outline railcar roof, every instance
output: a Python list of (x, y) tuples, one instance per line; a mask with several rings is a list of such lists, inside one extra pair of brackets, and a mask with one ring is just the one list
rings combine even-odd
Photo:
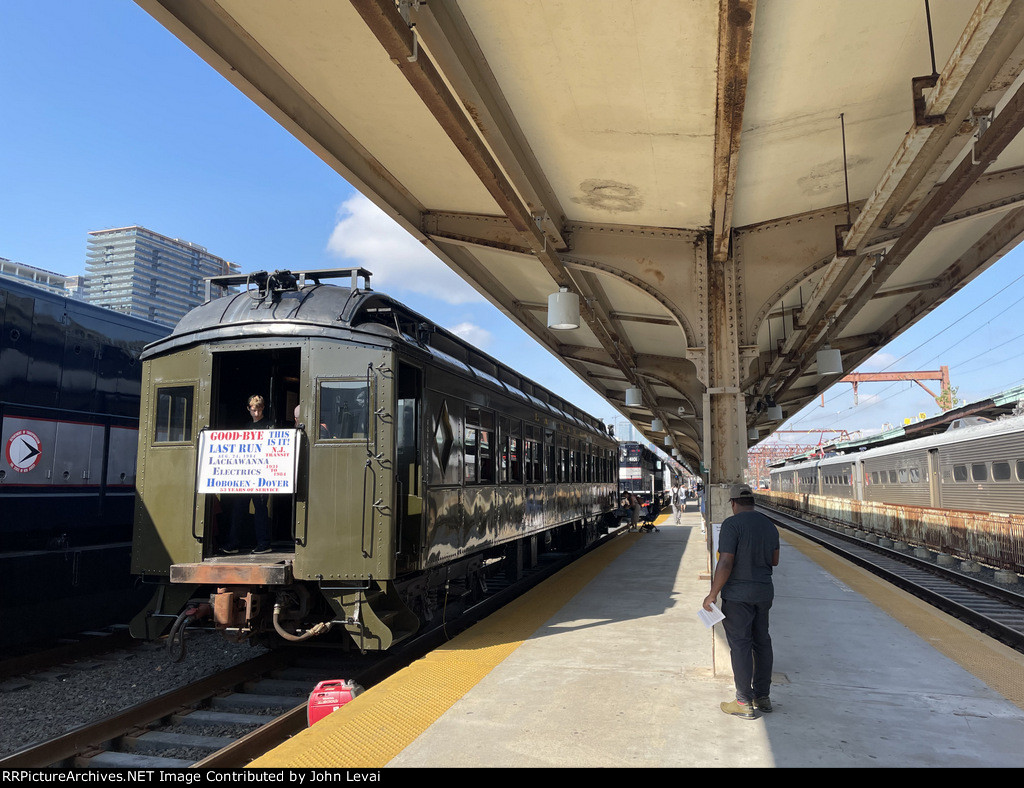
[(987, 423), (968, 426), (929, 436), (864, 451), (855, 456), (862, 458), (872, 458), (919, 449), (925, 449), (978, 439), (997, 436), (1024, 430), (1024, 415), (1007, 417)]
[(987, 423), (968, 426), (916, 439), (904, 441), (863, 451), (783, 465), (773, 466), (772, 471), (794, 470), (821, 465), (828, 465), (856, 460), (872, 459), (919, 449), (927, 450), (931, 448), (983, 438), (988, 438), (1024, 430), (1024, 415), (1006, 417)]
[(293, 289), (263, 291), (250, 287), (240, 292), (211, 300), (193, 309), (182, 318), (169, 336), (147, 345), (142, 355), (143, 361), (199, 343), (248, 337), (351, 336), (352, 331), (392, 339), (397, 336), (419, 347), (440, 363), (473, 375), (478, 379), (521, 398), (585, 429), (607, 434), (600, 421), (579, 409), (382, 292), (362, 288), (316, 283), (301, 283)]

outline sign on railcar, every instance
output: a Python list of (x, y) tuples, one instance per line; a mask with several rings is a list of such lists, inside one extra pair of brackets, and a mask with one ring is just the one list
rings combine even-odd
[(294, 494), (298, 459), (299, 429), (249, 430), (205, 430), (201, 435), (199, 451), (198, 493), (238, 494)]

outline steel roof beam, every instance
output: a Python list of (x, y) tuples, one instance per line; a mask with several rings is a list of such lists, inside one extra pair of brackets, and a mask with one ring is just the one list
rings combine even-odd
[[(953, 55), (944, 68), (918, 116), (944, 118), (944, 125), (913, 125), (878, 185), (843, 239), (843, 245), (812, 294), (799, 325), (783, 347), (783, 355), (795, 362), (800, 371), (784, 380), (778, 388), (784, 390), (803, 374), (811, 356), (829, 338), (837, 334), (835, 318), (838, 311), (846, 312), (845, 325), (852, 316), (847, 294), (870, 255), (857, 253), (885, 216), (901, 206), (897, 204), (901, 195), (909, 196), (955, 136), (957, 128), (970, 112), (974, 101), (1008, 86), (1003, 80), (1009, 67), (1008, 61), (1024, 37), (1024, 0), (983, 0), (978, 6)], [(781, 375), (781, 364), (776, 364), (757, 388), (762, 395), (775, 389)], [(942, 219), (929, 212), (928, 231)], [(903, 260), (911, 249), (904, 244)], [(976, 181), (983, 170), (972, 173)]]
[(750, 67), (751, 45), (756, 4), (755, 0), (721, 0), (719, 12), (718, 67), (712, 208), (712, 258), (717, 261), (724, 261), (729, 257), (735, 192), (742, 125)]
[[(555, 285), (580, 294), (580, 287), (562, 262), (557, 252), (481, 137), (478, 129), (431, 60), (418, 46), (415, 33), (403, 18), (392, 0), (350, 0), (352, 5), (440, 126), (445, 132), (518, 233), (523, 236), (534, 255), (551, 277)], [(619, 363), (625, 375), (637, 385), (642, 384), (632, 367), (631, 363), (606, 330), (605, 323), (592, 305), (581, 304), (581, 315), (609, 355)]]

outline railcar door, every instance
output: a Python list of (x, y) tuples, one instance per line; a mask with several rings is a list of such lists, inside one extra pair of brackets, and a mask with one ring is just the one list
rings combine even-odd
[(396, 514), (394, 505), (395, 441), (394, 387), (397, 373), (393, 354), (389, 350), (329, 342), (310, 342), (308, 379), (312, 389), (314, 421), (306, 426), (310, 445), (308, 471), (308, 502), (304, 533), (297, 534), (295, 576), (329, 583), (392, 579), (395, 574), (395, 551)]

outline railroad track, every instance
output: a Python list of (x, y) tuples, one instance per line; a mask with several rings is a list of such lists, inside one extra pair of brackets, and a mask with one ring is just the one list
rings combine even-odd
[(932, 561), (862, 539), (839, 530), (839, 526), (828, 527), (805, 520), (791, 513), (759, 505), (760, 509), (779, 525), (835, 552), (854, 563), (884, 578), (889, 582), (922, 599), (1019, 651), (1024, 652), (1024, 595), (953, 569), (940, 566)]
[(575, 560), (582, 553), (545, 554), (541, 563), (511, 584), (499, 578), (489, 583), (487, 596), (472, 605), (456, 620), (439, 622), (394, 652), (383, 655), (363, 655), (313, 647), (290, 647), (278, 649), (68, 733), (18, 751), (0, 760), (0, 769), (60, 767), (153, 769), (193, 767), (212, 768), (240, 768), (307, 727), (307, 700), (319, 681), (346, 678), (367, 689), (452, 637)]
[(5, 679), (32, 671), (43, 670), (72, 661), (86, 659), (120, 649), (131, 648), (133, 643), (126, 626), (111, 626), (111, 628), (85, 631), (63, 638), (56, 642), (34, 645), (27, 645), (19, 648), (19, 653), (3, 657), (0, 661), (0, 682)]

